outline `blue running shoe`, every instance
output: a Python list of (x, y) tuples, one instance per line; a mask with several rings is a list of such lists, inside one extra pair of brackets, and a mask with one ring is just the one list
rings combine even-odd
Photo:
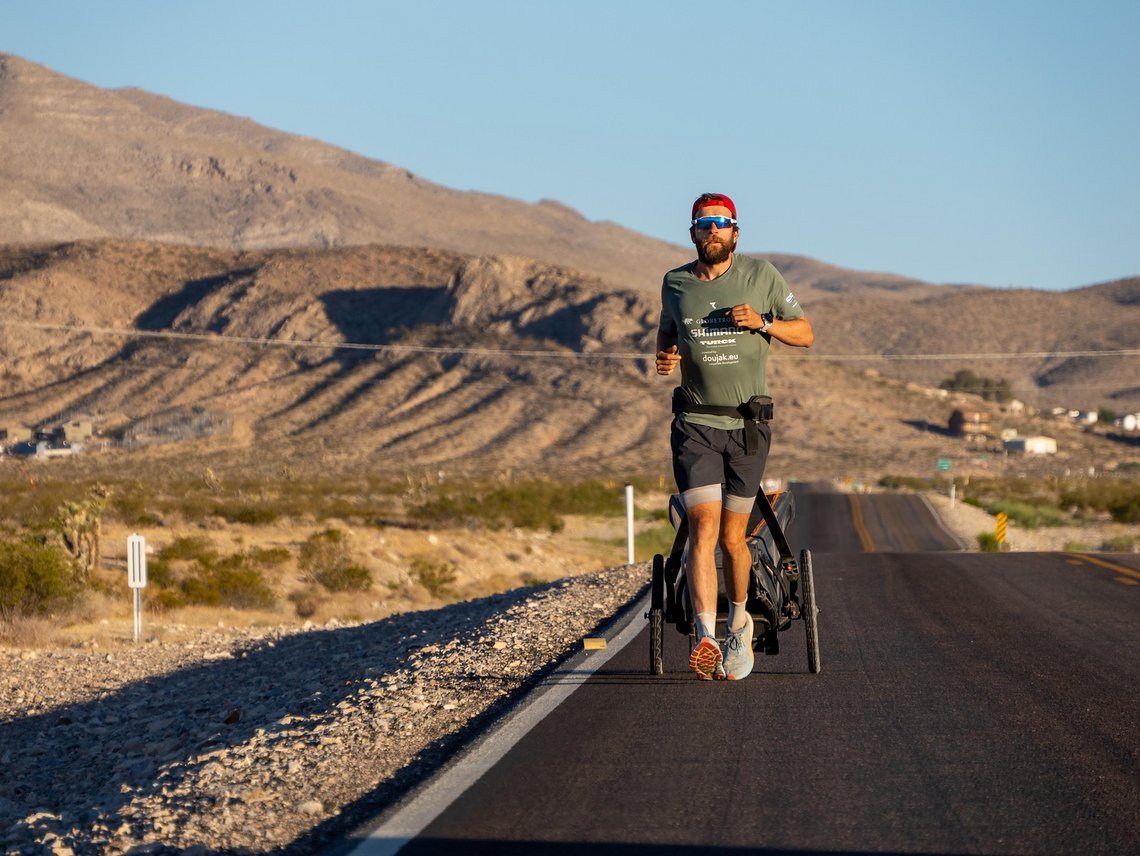
[(723, 658), (723, 668), (728, 680), (739, 680), (747, 677), (753, 669), (755, 659), (752, 647), (754, 624), (751, 615), (746, 614), (746, 624), (736, 632), (728, 631)]

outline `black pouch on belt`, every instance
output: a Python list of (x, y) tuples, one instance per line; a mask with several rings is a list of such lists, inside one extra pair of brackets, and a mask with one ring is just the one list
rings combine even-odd
[(746, 454), (751, 455), (758, 451), (760, 435), (758, 427), (760, 423), (768, 423), (773, 417), (773, 399), (769, 396), (755, 396), (736, 407), (698, 404), (692, 401), (692, 395), (682, 387), (678, 387), (673, 390), (672, 409), (674, 414), (685, 412), (727, 416), (735, 418), (743, 418), (744, 422)]

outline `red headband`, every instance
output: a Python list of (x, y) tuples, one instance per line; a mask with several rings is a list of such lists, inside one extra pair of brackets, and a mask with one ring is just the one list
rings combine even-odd
[(728, 208), (731, 212), (733, 219), (737, 219), (736, 207), (730, 198), (722, 194), (708, 193), (704, 194), (694, 202), (692, 210), (692, 218), (695, 219), (698, 211), (703, 208), (717, 206), (722, 206)]

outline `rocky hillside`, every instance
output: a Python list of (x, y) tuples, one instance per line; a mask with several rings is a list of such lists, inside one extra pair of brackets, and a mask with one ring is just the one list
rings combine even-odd
[[(106, 430), (143, 445), (177, 429), (229, 419), (226, 433), (200, 448), (241, 452), (254, 465), (324, 467), (366, 461), (391, 469), (593, 471), (662, 471), (670, 381), (655, 376), (648, 358), (658, 309), (654, 296), (615, 289), (602, 279), (518, 256), (467, 256), (436, 250), (387, 247), (234, 251), (115, 241), (0, 249), (0, 421), (49, 426), (61, 419), (90, 414)], [(807, 477), (841, 473), (924, 470), (947, 450), (948, 438), (921, 430), (925, 424), (944, 425), (954, 402), (925, 387), (883, 375), (896, 365), (871, 357), (872, 352), (932, 349), (994, 351), (1031, 346), (991, 315), (994, 306), (1042, 329), (1057, 312), (1069, 313), (1069, 330), (1096, 329), (1123, 342), (1140, 321), (1133, 283), (1063, 294), (963, 291), (950, 309), (934, 298), (912, 301), (836, 298), (808, 307), (817, 329), (817, 347), (810, 353), (778, 346), (772, 362), (779, 417), (774, 464)], [(1096, 377), (1127, 392), (1127, 380), (1105, 362), (1088, 362)], [(1020, 371), (1037, 363), (1008, 360), (1002, 369)], [(922, 369), (949, 376), (959, 362)], [(830, 361), (827, 354), (868, 356)], [(897, 365), (917, 373), (915, 362)]]

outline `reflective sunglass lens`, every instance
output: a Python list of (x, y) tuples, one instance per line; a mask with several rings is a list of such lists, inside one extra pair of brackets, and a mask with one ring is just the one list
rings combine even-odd
[(709, 230), (714, 226), (719, 229), (726, 229), (734, 225), (736, 221), (731, 218), (719, 216), (711, 216), (709, 217), (702, 217), (693, 221), (693, 225), (700, 230)]

